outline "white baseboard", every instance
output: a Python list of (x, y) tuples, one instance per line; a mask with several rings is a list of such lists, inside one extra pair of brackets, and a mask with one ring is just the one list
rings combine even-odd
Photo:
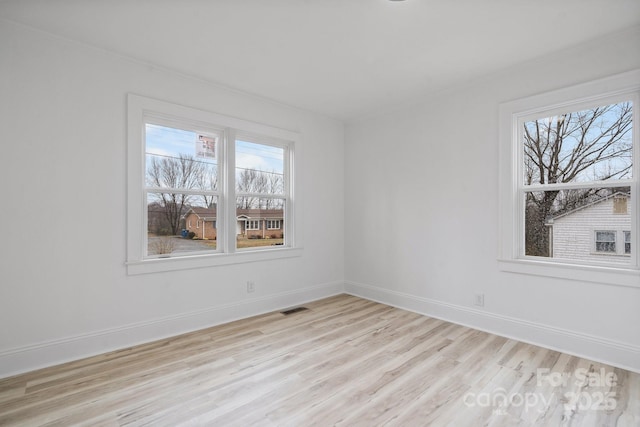
[(0, 379), (26, 372), (145, 343), (261, 314), (270, 312), (339, 294), (344, 292), (344, 282), (332, 282), (302, 289), (241, 301), (234, 303), (118, 327), (34, 344), (17, 348), (0, 351)]
[(640, 347), (600, 337), (506, 316), (490, 313), (485, 311), (425, 298), (354, 282), (346, 281), (345, 292), (349, 294), (414, 312), (505, 337), (607, 364), (634, 372), (640, 373)]
[(90, 333), (43, 342), (21, 347), (0, 351), (0, 379), (25, 372), (161, 339), (289, 307), (343, 293), (349, 294), (443, 320), (524, 342), (592, 360), (640, 373), (640, 347), (590, 335), (452, 304), (349, 281), (328, 283), (293, 291), (249, 299), (235, 303)]

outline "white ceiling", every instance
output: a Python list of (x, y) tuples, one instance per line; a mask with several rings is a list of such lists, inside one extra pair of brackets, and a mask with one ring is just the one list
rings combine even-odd
[(0, 0), (0, 17), (188, 74), (222, 85), (343, 120), (349, 120), (375, 113), (483, 75), (577, 44), (636, 25), (640, 24), (640, 0), (634, 0), (226, 0)]

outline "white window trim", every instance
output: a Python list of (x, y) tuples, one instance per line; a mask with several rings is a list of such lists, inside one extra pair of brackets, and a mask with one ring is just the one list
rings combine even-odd
[[(261, 229), (260, 226), (260, 220), (254, 220), (248, 219), (246, 220), (245, 221), (245, 230), (250, 231), (257, 231)], [(256, 226), (254, 228), (254, 222)]]
[[(594, 229), (592, 232), (592, 240), (593, 238), (592, 250), (594, 254), (609, 255), (619, 255), (618, 235), (618, 231), (614, 229)], [(597, 251), (597, 242), (598, 244), (597, 235), (598, 233), (612, 233), (614, 238), (613, 242), (615, 250), (613, 251)]]
[[(609, 256), (618, 257), (624, 257), (629, 258), (631, 254), (625, 252), (625, 233), (628, 231), (618, 228), (614, 229), (592, 229), (592, 255), (600, 255), (605, 257)], [(615, 233), (615, 242), (616, 252), (608, 252), (596, 251), (596, 231), (607, 231)]]
[[(303, 234), (302, 211), (297, 206), (303, 206), (302, 197), (302, 146), (300, 134), (292, 131), (206, 111), (166, 102), (133, 94), (128, 94), (127, 129), (128, 144), (127, 155), (127, 259), (125, 263), (129, 275), (199, 268), (301, 256), (303, 248)], [(226, 156), (228, 165), (235, 165), (235, 130), (245, 134), (260, 135), (270, 139), (281, 141), (290, 141), (288, 152), (292, 166), (289, 172), (289, 204), (286, 211), (287, 216), (290, 220), (286, 231), (286, 244), (282, 246), (235, 251), (235, 208), (235, 189), (229, 184), (225, 193), (218, 197), (225, 197), (226, 212), (220, 212), (220, 220), (227, 224), (231, 218), (233, 224), (218, 230), (218, 241), (225, 239), (228, 252), (221, 252), (162, 258), (144, 258), (146, 238), (144, 183), (145, 145), (143, 139), (146, 113), (170, 121), (202, 123), (204, 128), (211, 127), (222, 127), (227, 129), (228, 146)], [(230, 174), (235, 174), (234, 168), (220, 165), (222, 180), (228, 182)]]
[[(623, 245), (622, 250), (624, 255), (629, 256), (630, 256), (630, 253), (626, 252), (626, 246), (627, 242), (626, 238), (628, 234), (631, 241), (631, 231), (627, 230), (623, 230), (622, 233), (622, 241)], [(628, 242), (631, 243), (631, 242), (632, 241)]]
[[(515, 273), (591, 282), (607, 285), (626, 286), (640, 288), (640, 256), (638, 249), (638, 243), (640, 236), (638, 216), (640, 209), (639, 179), (640, 175), (640, 69), (607, 78), (501, 104), (499, 108), (499, 137), (500, 141), (499, 156), (499, 237), (498, 260), (499, 268), (503, 271)], [(553, 109), (574, 108), (578, 104), (591, 104), (599, 100), (623, 95), (627, 95), (634, 101), (633, 132), (634, 153), (633, 178), (628, 184), (631, 189), (630, 213), (632, 218), (631, 261), (630, 266), (597, 266), (536, 257), (525, 257), (522, 253), (522, 243), (525, 237), (518, 235), (523, 228), (519, 200), (518, 184), (515, 178), (519, 170), (519, 149), (517, 119)]]

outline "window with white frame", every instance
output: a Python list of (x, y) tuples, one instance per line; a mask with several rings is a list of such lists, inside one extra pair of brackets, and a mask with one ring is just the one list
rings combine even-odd
[[(300, 224), (296, 222), (293, 192), (293, 163), (297, 157), (293, 147), (298, 136), (293, 132), (130, 94), (128, 100), (128, 164), (129, 171), (128, 194), (128, 271), (133, 274), (296, 256), (300, 254)], [(244, 242), (239, 222), (242, 218), (281, 215), (284, 219), (285, 211), (288, 225), (277, 244)], [(262, 219), (245, 220), (244, 230), (259, 230)], [(192, 225), (204, 229), (195, 235), (189, 231)]]
[[(286, 160), (289, 156), (289, 148), (280, 144), (274, 144), (271, 140), (255, 135), (245, 133), (237, 135), (236, 144), (235, 179), (236, 183), (236, 216), (260, 217), (260, 224), (252, 230), (262, 230), (262, 226), (269, 228), (269, 221), (265, 218), (288, 218), (288, 208), (287, 197), (289, 182), (287, 178), (289, 165)], [(238, 236), (237, 245), (238, 250), (248, 250), (259, 247), (272, 247), (282, 245), (288, 234), (286, 230), (280, 235), (274, 236), (280, 240), (271, 240), (271, 235), (266, 234), (263, 229), (263, 234), (251, 233), (246, 236)]]
[[(626, 75), (515, 101), (500, 106), (501, 240), (500, 260), (503, 270), (570, 278), (579, 278), (576, 272), (597, 269), (599, 265), (607, 268), (601, 276), (580, 276), (614, 283), (618, 280), (612, 273), (624, 273), (619, 282), (624, 284), (637, 282), (638, 257), (634, 248), (638, 229), (638, 137), (634, 124), (638, 122), (638, 96), (640, 72), (633, 72)], [(627, 227), (631, 230), (625, 236), (625, 253), (635, 255), (630, 257), (603, 257), (596, 254), (619, 254), (623, 251), (616, 245), (619, 227)]]
[(282, 228), (281, 227), (281, 221), (279, 220), (267, 220), (267, 229), (273, 230)]
[(259, 223), (260, 225), (260, 221), (256, 220), (246, 220), (245, 223), (245, 229), (248, 230), (259, 230), (260, 228)]
[(595, 231), (595, 251), (602, 253), (616, 253), (616, 232), (608, 230), (609, 231)]
[(631, 232), (629, 231), (624, 231), (624, 253), (627, 254), (631, 254)]

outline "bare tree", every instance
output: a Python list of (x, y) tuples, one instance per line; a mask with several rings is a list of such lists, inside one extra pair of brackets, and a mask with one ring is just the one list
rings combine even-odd
[[(283, 175), (275, 172), (268, 172), (252, 169), (243, 169), (239, 174), (237, 178), (237, 191), (241, 192), (257, 194), (282, 194), (284, 186)], [(262, 198), (254, 196), (238, 196), (237, 207), (241, 209), (269, 209), (274, 208), (276, 204), (272, 198)]]
[[(629, 101), (562, 115), (555, 117), (530, 121), (524, 124), (524, 145), (525, 183), (530, 184), (545, 184), (618, 179), (626, 177), (631, 172), (632, 144), (631, 140), (632, 118), (632, 106)], [(525, 213), (526, 217), (525, 245), (527, 255), (549, 256), (549, 235), (545, 224), (551, 216), (576, 207), (604, 193), (601, 189), (590, 189), (557, 191), (539, 191), (526, 193)]]
[[(148, 187), (155, 187), (159, 189), (169, 189), (173, 191), (159, 191), (153, 194), (154, 198), (152, 202), (165, 218), (171, 234), (179, 234), (181, 219), (188, 209), (190, 201), (196, 196), (181, 193), (180, 190), (200, 189), (205, 190), (214, 189), (217, 184), (217, 176), (215, 165), (198, 160), (191, 156), (180, 154), (179, 157), (151, 157), (147, 166), (146, 179)], [(203, 196), (208, 207), (213, 201), (213, 196)]]
[[(197, 181), (197, 188), (205, 189), (210, 190), (214, 190), (218, 188), (218, 181), (217, 166), (215, 165), (205, 164), (201, 169), (196, 175)], [(210, 207), (216, 205), (216, 196), (212, 195), (204, 195), (200, 195), (203, 199), (205, 206)]]

